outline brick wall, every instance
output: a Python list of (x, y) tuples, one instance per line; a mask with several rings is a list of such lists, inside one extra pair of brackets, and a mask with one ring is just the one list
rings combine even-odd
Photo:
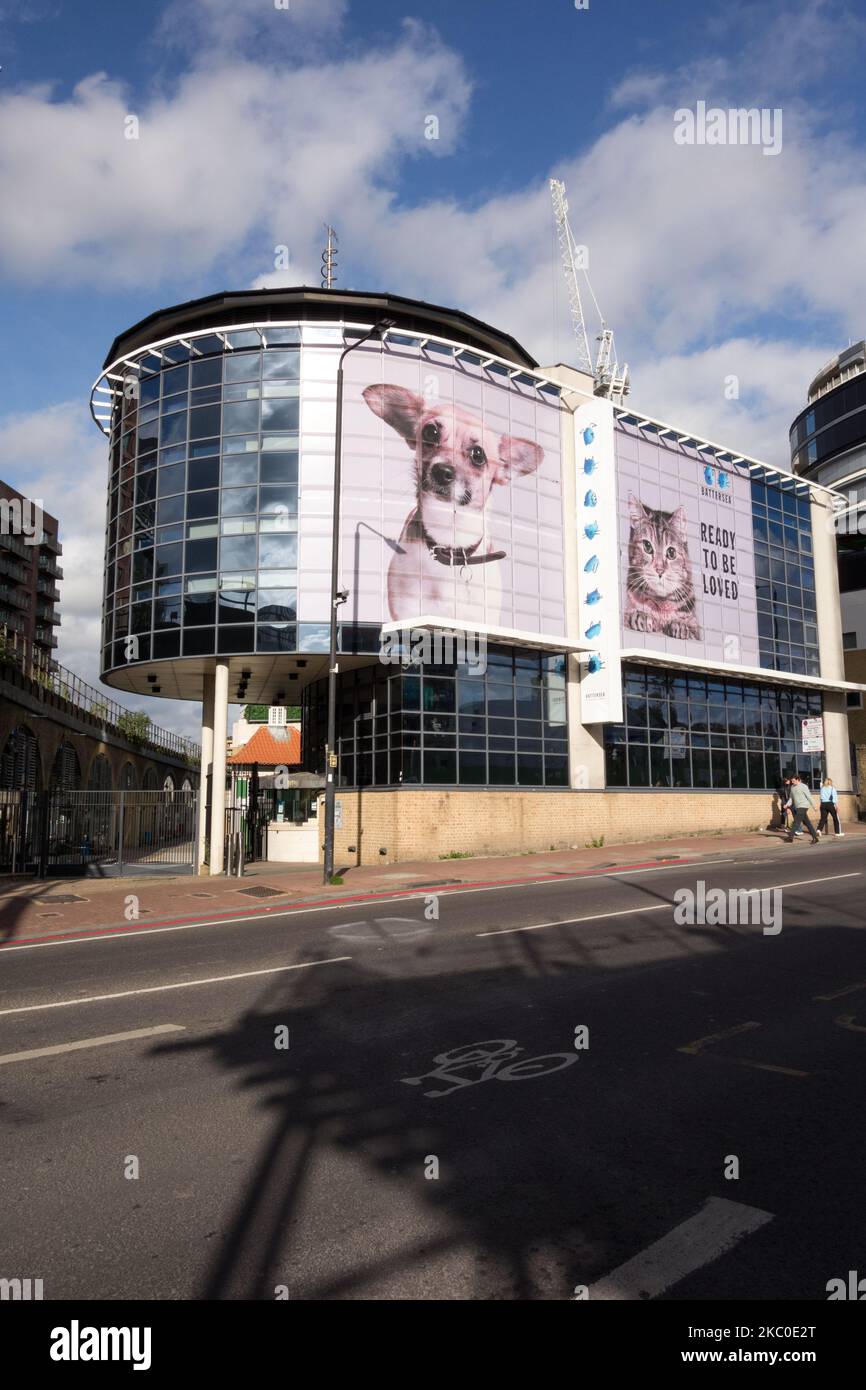
[[(336, 831), (336, 861), (338, 865), (382, 863), (434, 858), (451, 850), (485, 856), (585, 846), (588, 841), (604, 836), (606, 845), (716, 830), (748, 830), (769, 825), (773, 801), (770, 793), (630, 792), (601, 791), (483, 792), (402, 788), (396, 791), (337, 791), (342, 807), (342, 828)], [(839, 809), (843, 820), (856, 819), (854, 796), (841, 796)]]

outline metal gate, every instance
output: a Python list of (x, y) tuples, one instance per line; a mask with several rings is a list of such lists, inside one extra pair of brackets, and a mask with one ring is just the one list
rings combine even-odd
[(39, 794), (31, 790), (14, 790), (2, 789), (0, 793), (0, 873), (16, 873), (35, 872), (38, 866), (41, 824), (42, 800)]
[(196, 869), (198, 794), (195, 790), (144, 790), (102, 791), (55, 788), (47, 792), (0, 790), (0, 873), (36, 873), (43, 877), (58, 875), (112, 876), (127, 873), (193, 873)]

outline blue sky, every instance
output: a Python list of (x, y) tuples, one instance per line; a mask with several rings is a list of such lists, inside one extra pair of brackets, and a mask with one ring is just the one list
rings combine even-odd
[[(66, 548), (61, 659), (95, 676), (105, 464), (103, 445), (87, 414), (87, 393), (115, 333), (155, 308), (212, 291), (268, 283), (317, 283), (322, 222), (330, 218), (341, 232), (340, 285), (392, 290), (462, 307), (515, 334), (542, 363), (571, 356), (570, 327), (553, 234), (547, 180), (553, 173), (567, 180), (574, 232), (589, 248), (592, 283), (632, 372), (634, 404), (777, 464), (785, 461), (787, 424), (801, 404), (809, 377), (840, 346), (864, 333), (866, 187), (862, 88), (866, 27), (862, 6), (829, 0), (702, 6), (691, 0), (592, 0), (584, 12), (568, 0), (441, 0), (293, 0), (285, 13), (271, 0), (0, 0), (0, 367), (0, 473), (57, 512)], [(673, 112), (702, 100), (709, 105), (781, 108), (784, 140), (777, 158), (754, 148), (680, 148), (673, 141)], [(166, 707), (153, 716), (192, 729), (192, 712)], [(277, 244), (291, 248), (291, 271), (272, 269)], [(123, 140), (123, 116), (140, 119), (139, 141)], [(439, 140), (424, 140), (424, 121), (432, 113), (440, 122)], [(739, 397), (727, 398), (722, 384), (735, 373)]]

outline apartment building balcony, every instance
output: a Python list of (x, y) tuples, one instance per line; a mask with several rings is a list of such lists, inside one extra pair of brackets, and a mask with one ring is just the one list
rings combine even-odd
[(34, 641), (39, 645), (53, 648), (58, 645), (58, 639), (50, 630), (43, 627), (36, 627), (34, 634)]
[(34, 547), (29, 546), (18, 537), (10, 533), (0, 532), (0, 547), (15, 554), (24, 560), (31, 561)]
[(14, 608), (27, 610), (29, 606), (29, 598), (27, 594), (16, 588), (12, 588), (6, 584), (0, 583), (0, 608), (11, 606)]
[(0, 550), (0, 576), (10, 579), (19, 583), (28, 583), (31, 577), (29, 570), (15, 560), (8, 552)]
[(41, 573), (50, 575), (57, 579), (63, 579), (63, 571), (50, 556), (43, 554), (39, 554), (38, 566)]
[(0, 629), (4, 628), (10, 631), (21, 633), (26, 632), (28, 626), (24, 618), (19, 614), (11, 609), (4, 609), (0, 604)]
[(46, 549), (57, 555), (62, 554), (62, 545), (56, 536), (52, 536), (48, 533), (43, 531), (39, 544), (41, 549)]
[(51, 580), (39, 577), (37, 580), (36, 589), (38, 595), (48, 600), (55, 601), (59, 600), (60, 596), (60, 591)]

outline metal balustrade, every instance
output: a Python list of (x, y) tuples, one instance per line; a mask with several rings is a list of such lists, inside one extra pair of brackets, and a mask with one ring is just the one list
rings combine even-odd
[[(94, 719), (101, 725), (133, 743), (149, 749), (164, 752), (195, 766), (200, 762), (200, 746), (190, 739), (152, 724), (147, 716), (130, 711), (53, 660), (6, 623), (0, 625), (0, 664), (12, 665), (36, 686)], [(56, 646), (56, 636), (51, 643)]]

